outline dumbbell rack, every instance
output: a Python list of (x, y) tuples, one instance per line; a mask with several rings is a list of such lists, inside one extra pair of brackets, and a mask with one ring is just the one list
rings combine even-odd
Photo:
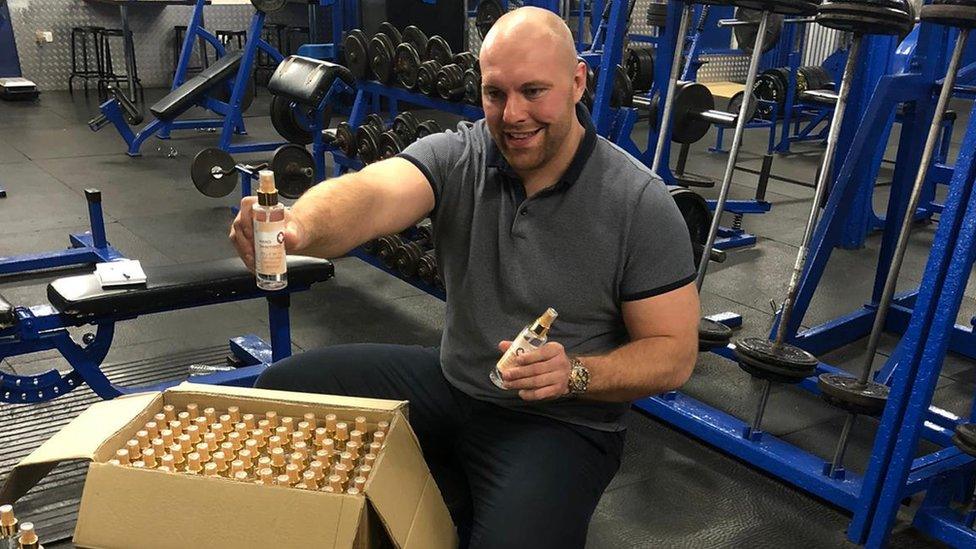
[[(963, 419), (930, 405), (946, 350), (953, 350), (976, 358), (976, 339), (971, 328), (953, 325), (976, 253), (976, 194), (970, 193), (976, 176), (976, 110), (963, 144), (922, 284), (917, 293), (898, 297), (887, 319), (890, 330), (904, 333), (902, 342), (875, 379), (891, 386), (891, 392), (864, 476), (841, 470), (829, 476), (829, 459), (811, 453), (766, 432), (750, 432), (750, 423), (677, 391), (635, 402), (636, 407), (785, 481), (853, 513), (847, 537), (853, 542), (880, 546), (888, 536), (896, 512), (904, 498), (935, 486), (941, 489), (940, 498), (919, 518), (925, 526), (946, 531), (944, 495), (970, 473), (973, 460), (951, 445), (952, 429)], [(847, 217), (856, 214), (855, 205), (866, 163), (877, 143), (886, 144), (886, 122), (900, 102), (916, 101), (915, 119), (904, 128), (899, 153), (900, 172), (895, 175), (889, 209), (892, 228), (900, 225), (899, 212), (904, 211), (909, 187), (921, 150), (919, 125), (931, 120), (934, 107), (930, 94), (946, 63), (936, 36), (943, 31), (924, 22), (920, 29), (927, 62), (911, 71), (880, 78), (872, 96), (863, 98), (863, 117), (849, 117), (852, 134), (846, 154), (839, 159), (840, 167), (828, 203), (816, 231), (788, 332), (790, 342), (818, 355), (864, 337), (875, 312), (870, 304), (844, 319), (844, 323), (797, 332), (829, 256), (842, 235)], [(879, 264), (879, 280), (882, 284), (893, 254), (894, 236), (886, 232)], [(939, 446), (940, 450), (915, 458), (919, 436)], [(816, 374), (799, 384), (811, 394), (819, 394)], [(849, 374), (834, 366), (820, 361), (815, 372)], [(712, 352), (734, 361), (733, 349), (725, 346)], [(871, 38), (869, 48), (886, 49), (886, 40)], [(877, 303), (879, 287), (871, 301)]]

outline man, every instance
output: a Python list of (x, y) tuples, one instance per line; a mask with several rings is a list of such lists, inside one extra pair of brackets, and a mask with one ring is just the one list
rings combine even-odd
[[(620, 419), (632, 400), (679, 387), (689, 378), (696, 358), (699, 308), (688, 232), (664, 185), (637, 161), (596, 134), (584, 108), (577, 106), (585, 87), (585, 66), (578, 63), (570, 31), (562, 20), (544, 9), (522, 8), (502, 16), (484, 39), (480, 55), (485, 120), (419, 140), (398, 156), (315, 186), (289, 212), (285, 244), (290, 252), (335, 258), (369, 239), (403, 230), (425, 216), (432, 217), (437, 259), (447, 291), (446, 326), (439, 349), (386, 345), (343, 345), (302, 353), (272, 366), (257, 380), (260, 387), (410, 400), (410, 419), (428, 463), (454, 518), (463, 547), (583, 547), (590, 516), (619, 465), (624, 438)], [(487, 375), (516, 333), (550, 306), (559, 312), (547, 344), (518, 358), (520, 367), (503, 375), (510, 390), (496, 389)], [(230, 235), (246, 264), (254, 264), (250, 213), (254, 198), (245, 198)]]

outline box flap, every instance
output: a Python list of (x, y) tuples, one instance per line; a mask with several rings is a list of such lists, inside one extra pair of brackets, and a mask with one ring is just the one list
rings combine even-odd
[(363, 497), (336, 495), (290, 488), (242, 483), (220, 478), (210, 478), (93, 463), (90, 467), (83, 494), (73, 542), (78, 547), (132, 549), (134, 540), (139, 540), (138, 548), (199, 547), (237, 549), (277, 547), (352, 547), (365, 502)]
[(325, 405), (340, 408), (358, 408), (392, 412), (401, 409), (405, 409), (408, 403), (404, 401), (377, 399), (285, 391), (227, 386), (219, 386), (184, 382), (179, 385), (169, 389), (165, 392), (189, 392), (210, 395), (226, 395), (275, 400), (285, 402)]
[(92, 405), (21, 461), (10, 473), (0, 492), (0, 503), (13, 502), (23, 495), (59, 463), (67, 460), (92, 459), (98, 449), (106, 440), (126, 426), (134, 417), (147, 408), (161, 393), (155, 392), (123, 396), (110, 401), (98, 402)]
[(394, 419), (383, 451), (380, 456), (366, 489), (367, 495), (397, 546), (403, 549), (449, 547), (455, 547), (457, 543), (455, 530), (447, 508), (423, 458), (419, 443), (402, 415), (398, 415)]

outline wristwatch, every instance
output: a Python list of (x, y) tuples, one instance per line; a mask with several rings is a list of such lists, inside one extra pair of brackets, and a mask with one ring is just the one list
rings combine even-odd
[(590, 372), (583, 364), (579, 357), (573, 357), (570, 359), (571, 369), (568, 383), (569, 395), (574, 396), (578, 396), (584, 394), (587, 390), (590, 377)]

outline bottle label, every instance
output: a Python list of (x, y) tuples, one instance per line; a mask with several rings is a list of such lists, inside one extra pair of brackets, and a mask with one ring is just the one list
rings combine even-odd
[(503, 372), (511, 368), (516, 368), (520, 366), (516, 361), (517, 357), (535, 349), (539, 346), (534, 344), (531, 338), (527, 337), (526, 330), (524, 330), (516, 339), (498, 362), (496, 366), (499, 372)]
[(255, 266), (256, 272), (265, 275), (282, 275), (286, 273), (286, 258), (284, 240), (285, 221), (267, 222), (254, 221)]

